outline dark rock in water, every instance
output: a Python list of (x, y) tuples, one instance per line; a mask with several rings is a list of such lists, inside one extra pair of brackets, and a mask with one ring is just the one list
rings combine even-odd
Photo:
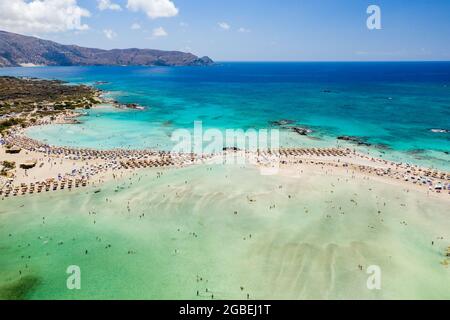
[(306, 136), (311, 133), (312, 133), (312, 130), (308, 129), (309, 128), (297, 127), (292, 127), (291, 130), (296, 133), (300, 135)]
[(295, 123), (295, 121), (287, 119), (282, 119), (284, 120), (270, 121), (270, 123), (271, 125), (276, 126), (283, 126), (293, 124)]
[(370, 143), (362, 141), (359, 141), (358, 144), (360, 146), (364, 146), (369, 147), (372, 145)]
[(355, 141), (353, 140), (358, 139), (353, 137), (347, 136), (340, 136), (339, 135), (338, 140), (349, 141)]
[(326, 89), (321, 91), (324, 93), (332, 93), (332, 90)]
[(415, 149), (407, 151), (407, 153), (413, 155), (422, 154), (426, 151), (423, 149)]
[(385, 144), (380, 143), (373, 146), (376, 148), (382, 150), (391, 150), (393, 149), (389, 146)]
[(355, 143), (359, 146), (371, 146), (371, 144), (363, 140), (362, 138), (350, 136), (339, 136), (337, 139), (339, 140), (346, 141), (350, 142)]
[(306, 136), (314, 131), (306, 127), (292, 126), (292, 124), (296, 123), (295, 121), (287, 119), (281, 119), (283, 120), (272, 121), (269, 123), (273, 126), (277, 126), (282, 128), (283, 129), (291, 130), (291, 131), (296, 133), (300, 135)]
[(446, 151), (444, 151), (444, 154), (449, 155), (450, 153), (450, 152)]

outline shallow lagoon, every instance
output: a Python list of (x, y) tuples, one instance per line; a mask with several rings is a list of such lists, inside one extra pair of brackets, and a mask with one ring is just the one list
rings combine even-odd
[[(400, 190), (396, 187), (366, 180), (345, 181), (345, 177), (300, 173), (295, 177), (261, 176), (256, 169), (230, 166), (199, 166), (167, 171), (159, 178), (154, 170), (147, 170), (128, 178), (109, 182), (99, 188), (57, 193), (23, 198), (3, 200), (0, 212), (0, 298), (61, 299), (120, 298), (171, 299), (229, 299), (253, 299), (284, 298), (299, 299), (384, 298), (430, 298), (444, 299), (450, 297), (448, 282), (450, 270), (442, 265), (444, 251), (449, 244), (448, 201), (431, 201), (425, 194)], [(70, 265), (80, 265), (82, 274), (82, 289), (78, 291), (67, 290), (65, 269)], [(366, 286), (367, 276), (365, 269), (370, 265), (380, 265), (382, 272), (382, 290), (369, 291)]]

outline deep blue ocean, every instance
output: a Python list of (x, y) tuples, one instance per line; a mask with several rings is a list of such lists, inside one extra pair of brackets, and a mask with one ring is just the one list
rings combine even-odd
[[(85, 123), (79, 127), (57, 126), (32, 130), (29, 134), (54, 144), (94, 147), (162, 147), (175, 128), (192, 128), (195, 120), (202, 120), (204, 127), (224, 129), (229, 128), (270, 128), (270, 122), (285, 119), (294, 121), (297, 125), (311, 128), (314, 132), (310, 143), (333, 145), (337, 143), (336, 137), (342, 135), (358, 137), (373, 145), (382, 153), (403, 154), (416, 161), (429, 161), (444, 166), (449, 164), (450, 133), (431, 132), (431, 128), (450, 130), (450, 62), (416, 62), (286, 63), (220, 63), (211, 67), (49, 67), (0, 69), (0, 75), (24, 76), (65, 80), (72, 83), (88, 83), (108, 92), (111, 96), (123, 103), (137, 103), (147, 107), (146, 111), (133, 111), (121, 112), (105, 109), (94, 111), (84, 119)], [(305, 144), (305, 137), (299, 137), (298, 144)], [(94, 84), (99, 81), (105, 84)]]

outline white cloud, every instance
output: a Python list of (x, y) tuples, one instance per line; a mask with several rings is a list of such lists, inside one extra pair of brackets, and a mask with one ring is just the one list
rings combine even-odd
[(15, 32), (32, 34), (56, 32), (62, 32), (70, 30), (85, 30), (90, 29), (88, 25), (82, 23), (82, 18), (89, 17), (91, 12), (77, 5), (77, 0), (34, 0), (30, 1), (20, 0), (0, 0), (0, 29)]
[(128, 0), (127, 8), (132, 11), (142, 11), (146, 13), (148, 17), (152, 18), (152, 19), (164, 17), (172, 17), (177, 15), (179, 11), (171, 0)]
[(105, 29), (104, 31), (103, 29), (103, 32), (106, 37), (107, 38), (111, 40), (115, 38), (117, 35), (113, 30), (109, 29)]
[(121, 11), (122, 9), (120, 5), (116, 4), (111, 2), (111, 0), (97, 0), (98, 4), (98, 9), (102, 11), (106, 10)]
[(238, 29), (238, 32), (243, 33), (248, 33), (252, 31), (250, 30), (242, 27)]
[(224, 30), (230, 30), (231, 28), (231, 27), (228, 23), (224, 22), (219, 22), (218, 24), (220, 28), (222, 28)]
[(133, 23), (131, 27), (132, 30), (137, 30), (141, 29), (141, 28), (140, 24), (136, 23)]
[(153, 37), (163, 37), (168, 36), (168, 34), (163, 27), (159, 27), (154, 29), (153, 30), (153, 34), (152, 32)]

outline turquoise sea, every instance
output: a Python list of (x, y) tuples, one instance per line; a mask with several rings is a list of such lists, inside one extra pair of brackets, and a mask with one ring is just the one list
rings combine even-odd
[[(329, 166), (312, 166), (304, 163), (273, 176), (263, 176), (253, 165), (200, 165), (166, 170), (155, 168), (130, 172), (107, 181), (94, 181), (87, 188), (0, 199), (0, 299), (296, 299), (446, 299), (450, 298), (449, 276), (450, 220), (448, 216), (448, 196), (429, 194), (426, 187), (416, 189)], [(450, 63), (220, 63), (213, 67), (179, 68), (109, 67), (20, 68), (0, 69), (0, 74), (62, 79), (72, 83), (85, 83), (97, 86), (122, 103), (136, 102), (148, 108), (143, 111), (114, 109), (110, 107), (91, 109), (78, 125), (55, 125), (30, 128), (26, 134), (52, 144), (102, 148), (171, 148), (171, 133), (178, 128), (191, 129), (195, 120), (201, 120), (206, 128), (230, 129), (271, 128), (271, 121), (286, 119), (315, 131), (308, 138), (288, 131), (282, 137), (282, 145), (336, 146), (338, 135), (351, 135), (370, 143), (372, 147), (358, 147), (362, 151), (393, 159), (450, 169), (450, 133), (432, 133), (431, 129), (450, 129)], [(68, 266), (78, 266), (81, 271), (81, 290), (70, 290), (67, 286)], [(382, 273), (380, 290), (370, 290), (367, 284), (369, 266), (378, 266)]]
[(194, 121), (203, 121), (204, 128), (232, 129), (271, 128), (270, 122), (285, 119), (294, 121), (296, 125), (311, 128), (314, 132), (309, 139), (290, 132), (282, 137), (281, 143), (285, 145), (300, 145), (337, 146), (336, 137), (342, 135), (355, 136), (374, 146), (369, 151), (379, 156), (448, 169), (450, 161), (450, 132), (435, 133), (430, 129), (450, 129), (450, 62), (411, 62), (329, 63), (220, 63), (211, 67), (49, 67), (29, 68), (10, 68), (0, 69), (0, 75), (24, 76), (65, 80), (71, 83), (87, 83), (106, 91), (108, 95), (124, 103), (138, 103), (148, 108), (144, 111), (120, 111), (112, 108), (93, 110), (84, 118), (81, 126), (66, 125), (34, 128), (28, 131), (29, 135), (56, 145), (104, 148), (171, 148), (170, 136), (175, 129), (182, 128), (192, 129)]

